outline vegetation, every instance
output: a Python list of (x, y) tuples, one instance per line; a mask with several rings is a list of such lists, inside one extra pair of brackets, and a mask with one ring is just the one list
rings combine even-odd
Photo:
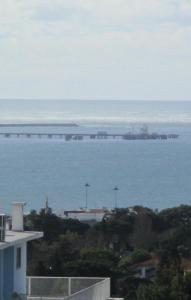
[[(37, 241), (33, 241), (29, 246), (29, 256), (28, 271), (29, 275), (44, 276), (98, 276), (111, 277), (112, 281), (112, 292), (113, 296), (123, 297), (132, 300), (167, 300), (191, 300), (191, 273), (185, 273), (181, 262), (183, 258), (187, 259), (191, 259), (191, 206), (182, 206), (157, 212), (147, 208), (137, 206), (132, 209), (117, 209), (112, 214), (105, 217), (102, 222), (97, 223), (91, 226), (72, 219), (63, 219), (54, 214), (51, 209), (42, 209), (39, 213), (32, 211), (26, 218), (25, 225), (28, 230), (36, 230), (44, 232), (44, 239)], [(142, 279), (136, 276), (137, 265), (142, 262), (150, 259), (153, 257), (158, 257), (160, 262), (155, 277), (148, 279)]]

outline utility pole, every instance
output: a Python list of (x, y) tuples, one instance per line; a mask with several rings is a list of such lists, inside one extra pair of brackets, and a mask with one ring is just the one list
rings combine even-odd
[(48, 196), (46, 197), (45, 206), (45, 214), (48, 214), (49, 209)]
[(114, 189), (113, 188), (114, 194), (114, 207), (116, 210), (117, 206), (117, 201), (118, 199), (117, 198), (119, 189), (116, 185)]
[(87, 182), (85, 185), (85, 207), (86, 211), (88, 207), (88, 189), (90, 186)]

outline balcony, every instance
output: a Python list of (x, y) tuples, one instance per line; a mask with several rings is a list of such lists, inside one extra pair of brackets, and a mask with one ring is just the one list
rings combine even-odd
[(75, 277), (27, 277), (27, 300), (106, 300), (110, 298), (110, 278), (97, 278)]

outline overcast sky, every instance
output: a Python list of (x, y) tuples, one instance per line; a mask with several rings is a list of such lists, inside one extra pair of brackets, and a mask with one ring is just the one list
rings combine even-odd
[(132, 99), (191, 100), (191, 0), (0, 0), (0, 98), (61, 98), (66, 99), (71, 98), (78, 99)]

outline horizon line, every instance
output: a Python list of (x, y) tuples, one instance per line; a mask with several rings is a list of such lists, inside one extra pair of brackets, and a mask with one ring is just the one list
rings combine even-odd
[(136, 102), (142, 102), (140, 101), (149, 102), (191, 102), (191, 99), (152, 99), (107, 99), (101, 99), (89, 98), (91, 99), (83, 98), (85, 99), (81, 98), (26, 98), (20, 97), (22, 98), (15, 97), (17, 98), (0, 98), (0, 101), (90, 101), (99, 101), (97, 102), (106, 101), (111, 101), (131, 102), (135, 101)]

